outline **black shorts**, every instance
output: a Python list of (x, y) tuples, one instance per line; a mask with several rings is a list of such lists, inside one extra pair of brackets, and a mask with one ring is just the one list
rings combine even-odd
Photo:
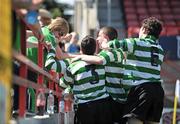
[(149, 82), (136, 86), (132, 87), (129, 94), (127, 99), (127, 103), (125, 107), (125, 110), (124, 117), (134, 117), (144, 122), (144, 121), (148, 121), (159, 122), (161, 117), (163, 108), (164, 100), (164, 91), (161, 85), (161, 83), (157, 82)]
[(120, 103), (116, 101), (111, 98), (110, 103), (111, 101), (111, 105), (112, 119), (112, 124), (115, 122), (119, 124), (126, 124), (126, 122), (124, 118), (123, 119), (123, 114), (125, 103)]
[(75, 113), (77, 117), (77, 121), (76, 124), (111, 124), (111, 118), (110, 107), (110, 103), (109, 98), (103, 98), (105, 99), (95, 100), (97, 101), (92, 101), (87, 103), (79, 104), (77, 110), (77, 112)]

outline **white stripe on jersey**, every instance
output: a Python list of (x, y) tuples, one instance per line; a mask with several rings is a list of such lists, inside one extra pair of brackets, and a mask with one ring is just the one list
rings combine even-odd
[(110, 72), (118, 74), (122, 74), (123, 73), (123, 69), (121, 67), (117, 67), (105, 66), (105, 70), (106, 72)]
[(116, 88), (106, 87), (108, 92), (116, 94), (125, 94), (125, 90), (122, 88)]
[[(78, 85), (74, 85), (73, 88), (75, 90), (81, 91), (86, 90), (92, 88), (94, 88), (100, 86), (105, 86), (105, 81), (103, 80), (99, 80), (99, 82), (95, 84), (86, 83), (84, 84)], [(97, 92), (97, 91), (96, 90), (96, 92)]]
[(133, 76), (138, 77), (145, 78), (143, 79), (153, 78), (151, 77), (158, 79), (160, 79), (160, 75), (157, 75), (144, 72), (140, 72), (135, 70), (130, 70), (126, 69), (124, 72), (125, 75), (129, 74), (129, 75), (133, 74)]
[[(150, 59), (151, 55), (151, 52), (148, 52), (136, 50), (134, 53), (136, 56), (141, 57), (149, 57)], [(164, 60), (162, 60), (164, 56), (160, 54), (158, 54), (160, 60), (162, 61)]]
[[(140, 80), (136, 81), (130, 80), (123, 80), (123, 84), (131, 86), (138, 86), (136, 85), (142, 84), (146, 82), (149, 82), (149, 80)], [(162, 80), (160, 80), (158, 81), (162, 82)]]
[(131, 53), (133, 53), (134, 48), (133, 50), (134, 46), (132, 45), (135, 45), (131, 43), (133, 42), (129, 39), (126, 39), (128, 48), (128, 51)]
[(106, 76), (106, 80), (108, 83), (115, 84), (120, 84), (121, 80), (120, 78), (110, 77)]
[[(96, 97), (98, 98), (91, 100), (93, 99), (88, 100), (84, 100), (78, 99), (78, 103), (85, 103), (91, 101), (93, 101), (105, 98), (109, 97), (109, 95), (107, 94), (105, 94), (100, 97)], [(78, 98), (83, 97), (81, 96), (79, 97), (79, 95), (76, 95), (77, 98), (80, 97)], [(95, 94), (95, 96), (96, 96), (96, 95)]]
[(152, 66), (151, 63), (147, 62), (145, 62), (134, 60), (127, 59), (126, 61), (126, 65), (132, 65), (133, 64), (140, 67), (144, 67), (150, 69), (152, 69), (160, 71), (161, 66), (160, 65), (156, 66)]
[[(89, 72), (84, 72), (76, 75), (76, 79), (77, 81), (81, 79), (87, 78), (92, 76), (91, 71), (87, 71)], [(95, 69), (95, 72), (99, 73), (97, 74), (100, 75), (104, 75), (105, 74), (104, 69)]]

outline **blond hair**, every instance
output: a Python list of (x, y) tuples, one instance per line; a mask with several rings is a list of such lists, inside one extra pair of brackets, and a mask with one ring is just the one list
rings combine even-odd
[(63, 18), (59, 17), (53, 20), (52, 21), (49, 25), (48, 28), (52, 31), (56, 31), (63, 32), (65, 36), (69, 31), (69, 26), (68, 22)]

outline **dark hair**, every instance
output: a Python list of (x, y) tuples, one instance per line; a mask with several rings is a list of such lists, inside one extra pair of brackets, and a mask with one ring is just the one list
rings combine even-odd
[(158, 18), (153, 17), (149, 17), (149, 18), (143, 20), (142, 23), (142, 27), (146, 29), (146, 31), (147, 35), (151, 35), (157, 38), (159, 38), (159, 36), (162, 30), (162, 22), (157, 19)]
[(93, 55), (95, 53), (96, 47), (96, 40), (90, 36), (87, 36), (83, 38), (81, 42), (81, 49), (83, 53), (84, 54), (89, 55)]
[(109, 26), (105, 27), (104, 27), (100, 29), (101, 31), (102, 29), (103, 33), (109, 37), (109, 40), (113, 40), (118, 38), (118, 34), (116, 29), (112, 27), (107, 27)]

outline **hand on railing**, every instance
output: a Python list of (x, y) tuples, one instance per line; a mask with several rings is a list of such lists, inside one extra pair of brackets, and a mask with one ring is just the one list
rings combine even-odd
[(52, 47), (52, 46), (50, 42), (46, 41), (45, 43), (44, 41), (44, 46), (47, 50), (48, 52)]

